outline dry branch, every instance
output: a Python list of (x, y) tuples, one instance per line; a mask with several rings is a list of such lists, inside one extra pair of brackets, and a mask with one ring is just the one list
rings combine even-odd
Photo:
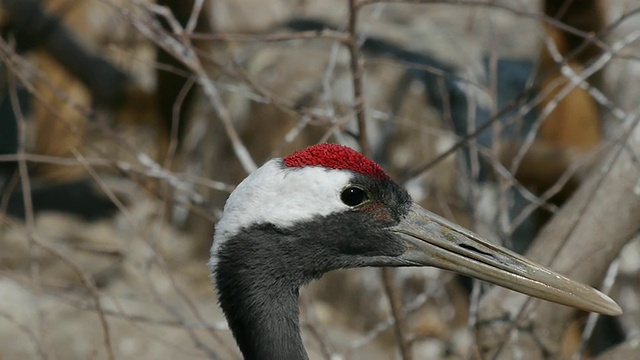
[[(599, 286), (610, 263), (617, 257), (620, 250), (640, 229), (640, 202), (638, 190), (638, 180), (640, 176), (640, 167), (636, 159), (640, 149), (640, 127), (635, 120), (632, 127), (614, 148), (610, 157), (586, 182), (543, 230), (527, 256), (577, 280), (595, 286)], [(564, 329), (576, 314), (576, 310), (528, 298), (501, 288), (493, 288), (482, 301), (480, 313), (478, 336), (478, 346), (485, 358), (511, 359), (517, 354), (527, 354), (527, 359), (542, 359), (557, 354)]]

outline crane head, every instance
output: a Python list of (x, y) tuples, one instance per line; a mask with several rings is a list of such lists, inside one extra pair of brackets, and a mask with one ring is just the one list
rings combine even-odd
[[(216, 228), (209, 264), (217, 286), (242, 286), (248, 291), (255, 288), (280, 288), (283, 284), (294, 289), (334, 269), (373, 266), (434, 266), (490, 282), (528, 295), (588, 311), (611, 315), (621, 315), (621, 308), (607, 296), (589, 286), (581, 284), (531, 261), (509, 250), (491, 243), (472, 232), (426, 210), (413, 202), (407, 192), (390, 178), (379, 165), (348, 147), (332, 144), (320, 144), (301, 150), (283, 158), (272, 159), (241, 182), (229, 197), (223, 215)], [(242, 281), (229, 284), (228, 271), (240, 274)]]

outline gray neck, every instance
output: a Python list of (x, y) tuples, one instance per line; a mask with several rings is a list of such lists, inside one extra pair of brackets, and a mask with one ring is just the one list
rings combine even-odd
[(294, 256), (289, 257), (285, 254), (296, 254), (289, 251), (282, 252), (283, 246), (274, 244), (285, 239), (276, 236), (272, 241), (265, 241), (268, 231), (255, 229), (254, 231), (246, 231), (241, 235), (242, 239), (231, 239), (223, 245), (218, 260), (215, 280), (220, 306), (224, 312), (237, 344), (246, 360), (258, 359), (262, 360), (279, 359), (304, 360), (308, 359), (301, 337), (299, 325), (298, 290), (301, 285), (306, 282), (295, 269), (288, 268), (296, 261)]
[(290, 290), (274, 288), (267, 291), (254, 293), (255, 296), (250, 296), (238, 301), (245, 304), (245, 311), (236, 313), (233, 319), (229, 318), (229, 323), (245, 360), (260, 359), (266, 360), (273, 359), (281, 359), (304, 360), (308, 359), (302, 340), (299, 327), (298, 294)]

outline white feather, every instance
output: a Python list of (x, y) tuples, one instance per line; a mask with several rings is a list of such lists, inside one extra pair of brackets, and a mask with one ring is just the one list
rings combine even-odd
[(216, 226), (209, 264), (210, 269), (214, 272), (217, 262), (218, 252), (221, 244), (244, 228), (255, 224), (270, 223), (280, 227), (287, 227), (301, 221), (342, 211), (350, 208), (340, 200), (340, 193), (349, 183), (351, 176), (350, 171), (330, 169), (319, 167), (289, 168), (283, 167), (281, 159), (272, 159), (244, 179), (230, 195), (224, 207), (224, 214)]

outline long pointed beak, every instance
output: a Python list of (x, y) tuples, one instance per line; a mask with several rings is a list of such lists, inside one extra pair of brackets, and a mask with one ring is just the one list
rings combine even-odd
[(504, 248), (492, 244), (471, 232), (414, 204), (406, 217), (396, 226), (389, 229), (405, 240), (409, 248), (400, 258), (411, 265), (439, 267), (483, 280), (535, 297), (588, 311), (609, 315), (620, 315), (623, 311), (614, 301), (600, 291), (567, 278)]

